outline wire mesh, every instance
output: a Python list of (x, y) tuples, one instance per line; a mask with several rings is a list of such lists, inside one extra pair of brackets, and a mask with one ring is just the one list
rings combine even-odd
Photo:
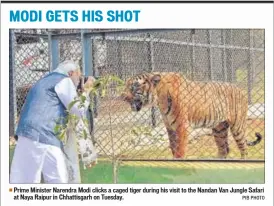
[[(248, 101), (247, 108), (247, 130), (244, 135), (248, 141), (256, 140), (255, 132), (259, 132), (264, 136), (264, 47), (264, 34), (262, 30), (256, 32), (252, 30), (196, 30), (194, 33), (190, 30), (167, 32), (140, 32), (136, 34), (132, 33), (128, 35), (120, 34), (115, 35), (106, 33), (104, 38), (107, 56), (105, 63), (104, 70), (98, 71), (100, 76), (107, 74), (115, 74), (124, 80), (141, 73), (153, 71), (162, 72), (177, 72), (192, 80), (209, 83), (213, 81), (232, 83), (241, 88)], [(109, 156), (115, 155), (124, 159), (165, 159), (174, 158), (170, 149), (169, 137), (160, 112), (157, 107), (155, 113), (156, 125), (152, 126), (152, 112), (150, 108), (142, 108), (140, 112), (133, 112), (127, 103), (117, 100), (117, 96), (109, 93), (107, 97), (101, 101), (95, 127), (95, 134), (98, 144), (104, 148), (103, 154)], [(218, 149), (212, 133), (212, 128), (198, 128), (189, 133), (189, 141), (186, 159), (205, 159), (218, 157)], [(264, 140), (257, 145), (248, 149), (247, 159), (264, 159)], [(241, 154), (235, 140), (230, 131), (227, 138), (230, 149), (228, 159), (241, 159)], [(190, 100), (196, 99), (200, 103), (199, 99), (204, 97), (194, 93), (190, 93)], [(241, 113), (240, 100), (236, 105)], [(210, 99), (214, 98), (213, 93), (206, 97)], [(222, 98), (219, 103), (226, 102)], [(213, 92), (215, 88), (208, 88)], [(196, 105), (194, 100), (192, 106)], [(206, 118), (210, 118), (209, 113)], [(251, 40), (252, 31), (253, 35)]]
[[(190, 81), (198, 81), (197, 85), (191, 89), (184, 88), (181, 84), (168, 86), (171, 91), (178, 89), (184, 97), (179, 97), (180, 101), (186, 102), (188, 100), (189, 111), (195, 114), (194, 108), (205, 115), (201, 117), (199, 122), (209, 121), (210, 118), (224, 115), (224, 110), (230, 110), (226, 104), (227, 100), (224, 95), (215, 96), (216, 88), (223, 88), (219, 86), (212, 86), (214, 81), (218, 85), (222, 82), (232, 83), (243, 89), (243, 93), (247, 100), (247, 129), (244, 135), (248, 141), (254, 141), (256, 131), (264, 135), (264, 30), (256, 30), (242, 29), (238, 30), (228, 29), (221, 30), (217, 29), (198, 30), (190, 30), (156, 31), (150, 30), (131, 32), (123, 31), (117, 32), (101, 30), (88, 30), (92, 43), (92, 67), (96, 76), (116, 75), (125, 81), (135, 75), (147, 72), (177, 72), (184, 76)], [(94, 121), (94, 135), (100, 156), (112, 159), (141, 159), (145, 160), (162, 159), (169, 159), (174, 157), (170, 147), (176, 147), (170, 140), (168, 133), (161, 110), (158, 106), (151, 108), (143, 108), (138, 112), (132, 111), (130, 104), (120, 99), (120, 95), (115, 89), (114, 83), (109, 86), (106, 96), (98, 99), (96, 111), (97, 115)], [(29, 87), (49, 71), (49, 44), (47, 34), (48, 30), (30, 31), (15, 31), (15, 39), (14, 48), (15, 54), (14, 61), (17, 113), (18, 117)], [(190, 129), (191, 121), (189, 121), (189, 127), (183, 128), (189, 131), (187, 146), (186, 159), (208, 159), (217, 157), (222, 145), (212, 135), (212, 125), (208, 128), (202, 128)], [(83, 50), (81, 39), (80, 30), (56, 30), (51, 34), (59, 34), (59, 62), (70, 58), (77, 62), (81, 59)], [(227, 159), (241, 159), (241, 153), (230, 130), (225, 145), (229, 145), (230, 151)], [(253, 147), (248, 147), (247, 159), (257, 159), (264, 160), (264, 137), (261, 142)], [(245, 97), (242, 101), (231, 100), (238, 114), (243, 113)], [(222, 93), (228, 95), (230, 91), (236, 91), (229, 86)], [(212, 105), (205, 105), (203, 98), (207, 99)], [(194, 91), (199, 87), (208, 88), (198, 91)], [(167, 101), (168, 97), (164, 95), (163, 99)], [(225, 118), (219, 120), (225, 121)]]
[(60, 62), (67, 60), (72, 60), (76, 62), (79, 62), (81, 58), (82, 50), (81, 40), (80, 37), (71, 36), (73, 37), (68, 37), (60, 39), (59, 44), (59, 58)]
[(14, 43), (13, 47), (14, 51), (14, 73), (15, 73), (13, 81), (14, 81), (14, 84), (16, 96), (17, 114), (17, 118), (18, 118), (26, 97), (26, 95), (29, 89), (33, 84), (47, 73), (49, 72), (48, 41), (46, 37), (37, 35), (37, 30), (34, 36), (33, 33), (35, 32), (26, 30), (27, 32), (19, 30), (14, 30)]

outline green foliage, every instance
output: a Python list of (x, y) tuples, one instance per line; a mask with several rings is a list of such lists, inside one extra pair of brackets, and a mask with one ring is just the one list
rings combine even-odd
[(70, 102), (68, 106), (68, 111), (70, 111), (73, 106), (78, 102), (79, 102), (79, 100), (75, 100), (71, 102)]
[[(88, 128), (89, 120), (85, 117), (79, 118), (71, 112), (72, 108), (77, 104), (78, 109), (79, 108), (83, 108), (86, 104), (87, 98), (84, 94), (79, 94), (77, 99), (76, 97), (72, 102), (69, 103), (66, 113), (67, 111), (67, 116), (65, 120), (61, 123), (57, 122), (55, 127), (54, 130), (55, 133), (61, 141), (65, 142), (66, 140), (65, 138), (67, 133), (69, 129), (73, 131), (74, 130), (75, 131), (77, 123), (78, 124), (81, 119), (87, 128)], [(90, 101), (89, 107), (93, 110), (94, 98), (92, 97), (96, 96), (102, 97), (106, 96), (108, 89), (111, 85), (115, 86), (117, 92), (120, 92), (122, 88), (123, 90), (124, 85), (124, 81), (119, 78), (119, 77), (111, 75), (107, 76), (105, 76), (98, 79), (93, 83), (93, 86), (88, 94)], [(84, 128), (81, 135), (80, 133), (80, 137), (85, 139), (89, 137), (88, 136), (87, 132)], [(100, 90), (100, 92), (97, 91)]]
[(150, 136), (151, 138), (152, 134), (152, 129), (149, 127), (143, 126), (140, 126), (132, 128), (131, 133), (132, 135), (137, 136), (143, 135)]

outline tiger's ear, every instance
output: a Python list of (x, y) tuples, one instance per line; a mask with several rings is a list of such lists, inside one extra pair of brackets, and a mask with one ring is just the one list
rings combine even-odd
[(158, 74), (154, 75), (153, 75), (150, 80), (151, 80), (152, 83), (154, 87), (157, 86), (157, 85), (160, 81), (161, 80), (161, 76)]

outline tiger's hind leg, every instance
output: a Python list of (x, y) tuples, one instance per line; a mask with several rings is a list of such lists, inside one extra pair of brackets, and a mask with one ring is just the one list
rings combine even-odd
[(228, 135), (228, 133), (229, 123), (226, 121), (222, 121), (224, 122), (219, 123), (216, 127), (212, 129), (212, 133), (215, 139), (215, 142), (218, 148), (218, 157), (224, 159), (226, 158), (229, 153)]
[(233, 136), (234, 140), (235, 139), (237, 146), (240, 151), (241, 155), (241, 159), (246, 159), (247, 155), (248, 155), (247, 148), (247, 142), (245, 136), (245, 129), (243, 128), (240, 130), (235, 130), (235, 128), (231, 128), (231, 132)]

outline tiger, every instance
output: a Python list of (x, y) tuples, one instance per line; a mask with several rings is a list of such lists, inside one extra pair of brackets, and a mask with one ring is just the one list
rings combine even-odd
[(121, 97), (123, 101), (130, 105), (132, 111), (139, 112), (142, 108), (154, 106), (159, 108), (168, 135), (169, 145), (173, 158), (185, 158), (186, 154), (189, 135), (192, 129), (199, 128), (206, 128), (211, 130), (215, 140), (216, 145), (218, 149), (218, 158), (226, 159), (229, 153), (228, 132), (230, 130), (240, 152), (241, 159), (246, 159), (248, 154), (247, 150), (248, 146), (254, 146), (261, 142), (262, 136), (260, 133), (255, 133), (256, 140), (250, 142), (246, 140), (245, 133), (247, 125), (248, 100), (242, 89), (231, 83), (213, 81), (207, 82), (190, 80), (180, 73), (172, 72), (147, 72), (130, 77), (125, 82), (125, 89), (122, 93)]

